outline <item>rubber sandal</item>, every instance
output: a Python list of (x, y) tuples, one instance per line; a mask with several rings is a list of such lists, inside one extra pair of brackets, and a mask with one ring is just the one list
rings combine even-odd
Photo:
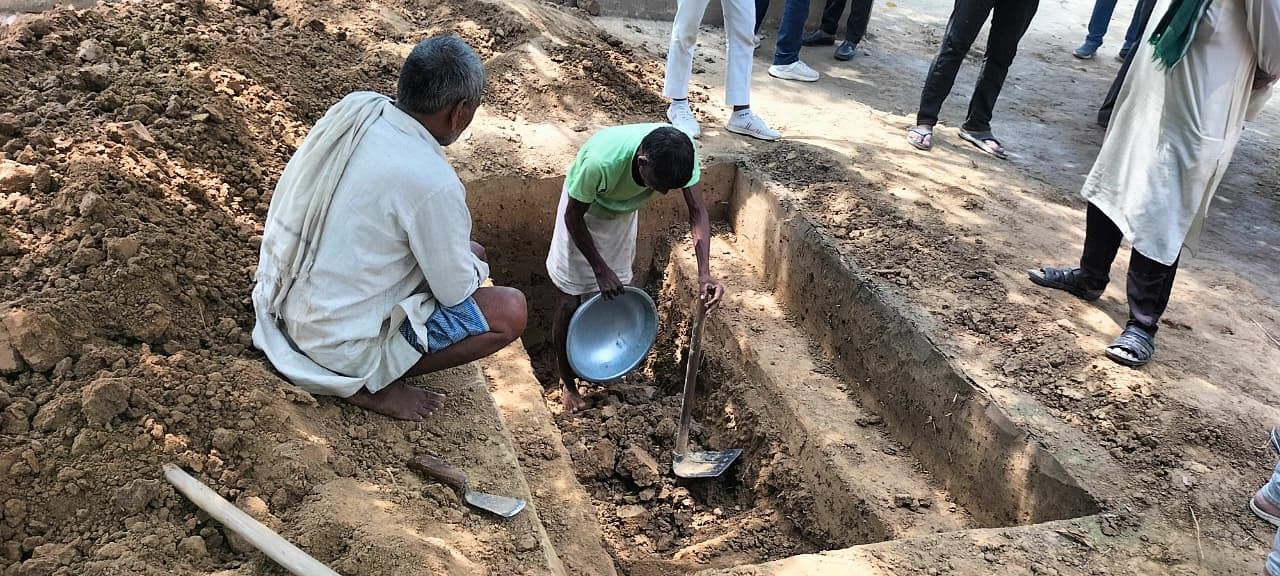
[[(933, 133), (932, 130), (922, 130), (918, 128), (913, 128), (909, 130), (907, 138), (908, 143), (919, 150), (926, 151), (931, 150), (933, 145), (932, 140)], [(912, 135), (918, 136), (913, 140)]]
[[(1110, 359), (1120, 364), (1133, 368), (1144, 366), (1152, 359), (1155, 349), (1153, 342), (1154, 337), (1135, 325), (1127, 325), (1119, 337), (1114, 340), (1105, 350), (1105, 355)], [(1120, 354), (1118, 351), (1128, 352), (1131, 357)]]
[[(962, 129), (958, 132), (961, 138), (971, 143), (985, 153), (994, 157), (1004, 160), (1008, 157), (1001, 144), (993, 135), (990, 131), (984, 132), (972, 132)], [(988, 142), (994, 142), (995, 146), (990, 145)]]
[(1256, 497), (1251, 497), (1248, 503), (1248, 508), (1254, 515), (1263, 520), (1280, 529), (1280, 517), (1268, 513), (1261, 509), (1256, 503)]
[(1101, 297), (1105, 290), (1105, 285), (1099, 289), (1089, 289), (1084, 284), (1083, 272), (1078, 268), (1041, 268), (1037, 270), (1027, 270), (1029, 279), (1034, 283), (1041, 286), (1065, 291), (1086, 301), (1095, 301)]

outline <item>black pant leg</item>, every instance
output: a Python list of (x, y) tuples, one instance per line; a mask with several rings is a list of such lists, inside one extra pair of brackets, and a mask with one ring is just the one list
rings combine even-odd
[(956, 0), (940, 49), (928, 72), (922, 92), (917, 118), (917, 125), (936, 125), (942, 105), (952, 88), (960, 65), (991, 11), (994, 0)]
[(1080, 267), (1092, 284), (1091, 287), (1104, 286), (1109, 282), (1109, 272), (1123, 239), (1122, 231), (1099, 209), (1090, 202), (1086, 214), (1086, 233), (1082, 255), (1080, 261)]
[(1003, 86), (1008, 70), (1014, 59), (1020, 41), (1037, 11), (1039, 0), (996, 0), (992, 13), (992, 21), (985, 61), (971, 100), (968, 115), (964, 124), (964, 129), (976, 132), (990, 132), (990, 123), (995, 105)]
[(838, 27), (840, 17), (846, 4), (846, 0), (826, 0), (824, 6), (820, 24), (820, 30), (828, 34), (834, 35)]
[[(1098, 112), (1098, 123), (1103, 126), (1108, 126), (1117, 99), (1125, 78), (1138, 50), (1136, 45), (1127, 55)], [(1139, 15), (1141, 29), (1145, 31), (1152, 15), (1156, 0), (1139, 0), (1137, 8)], [(1146, 38), (1139, 36), (1139, 44), (1146, 42)]]
[(1167, 307), (1176, 275), (1178, 264), (1177, 260), (1171, 265), (1166, 265), (1146, 257), (1135, 249), (1131, 251), (1130, 265), (1128, 270), (1126, 291), (1130, 314), (1129, 324), (1136, 325), (1152, 335), (1156, 333), (1160, 319)]
[(850, 43), (856, 45), (860, 43), (864, 36), (868, 26), (873, 4), (873, 0), (851, 0), (851, 8), (846, 23), (846, 30), (845, 39)]

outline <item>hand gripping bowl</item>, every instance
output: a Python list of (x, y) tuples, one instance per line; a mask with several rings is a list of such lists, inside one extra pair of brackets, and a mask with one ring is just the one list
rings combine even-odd
[(566, 342), (568, 360), (575, 373), (581, 378), (590, 382), (607, 383), (619, 379), (637, 368), (647, 355), (656, 340), (658, 321), (656, 306), (647, 293), (634, 287), (625, 287), (622, 294), (608, 301), (597, 293), (580, 306), (570, 320)]

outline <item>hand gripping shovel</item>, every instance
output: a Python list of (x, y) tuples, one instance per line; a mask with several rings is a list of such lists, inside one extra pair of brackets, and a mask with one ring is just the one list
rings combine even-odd
[(512, 497), (495, 495), (473, 491), (469, 487), (466, 473), (446, 463), (440, 459), (426, 454), (418, 454), (407, 464), (410, 469), (448, 485), (459, 493), (464, 501), (471, 506), (484, 510), (505, 518), (513, 517), (525, 508), (526, 504), (524, 500)]
[(705, 305), (701, 296), (695, 300), (695, 307), (683, 394), (681, 418), (677, 434), (672, 467), (673, 473), (680, 478), (707, 478), (720, 476), (741, 454), (741, 449), (718, 451), (688, 452), (688, 439), (692, 416), (696, 378), (700, 363), (701, 351), (700, 341), (705, 313)]

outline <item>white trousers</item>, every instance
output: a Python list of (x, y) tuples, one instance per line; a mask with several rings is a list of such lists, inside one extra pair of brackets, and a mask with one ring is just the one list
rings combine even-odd
[[(721, 0), (724, 16), (727, 41), (727, 56), (728, 64), (725, 95), (726, 104), (730, 106), (748, 105), (750, 98), (750, 80), (754, 47), (755, 0)], [(699, 26), (710, 0), (677, 0), (678, 7), (673, 26), (664, 82), (664, 96), (674, 99), (687, 99)]]

